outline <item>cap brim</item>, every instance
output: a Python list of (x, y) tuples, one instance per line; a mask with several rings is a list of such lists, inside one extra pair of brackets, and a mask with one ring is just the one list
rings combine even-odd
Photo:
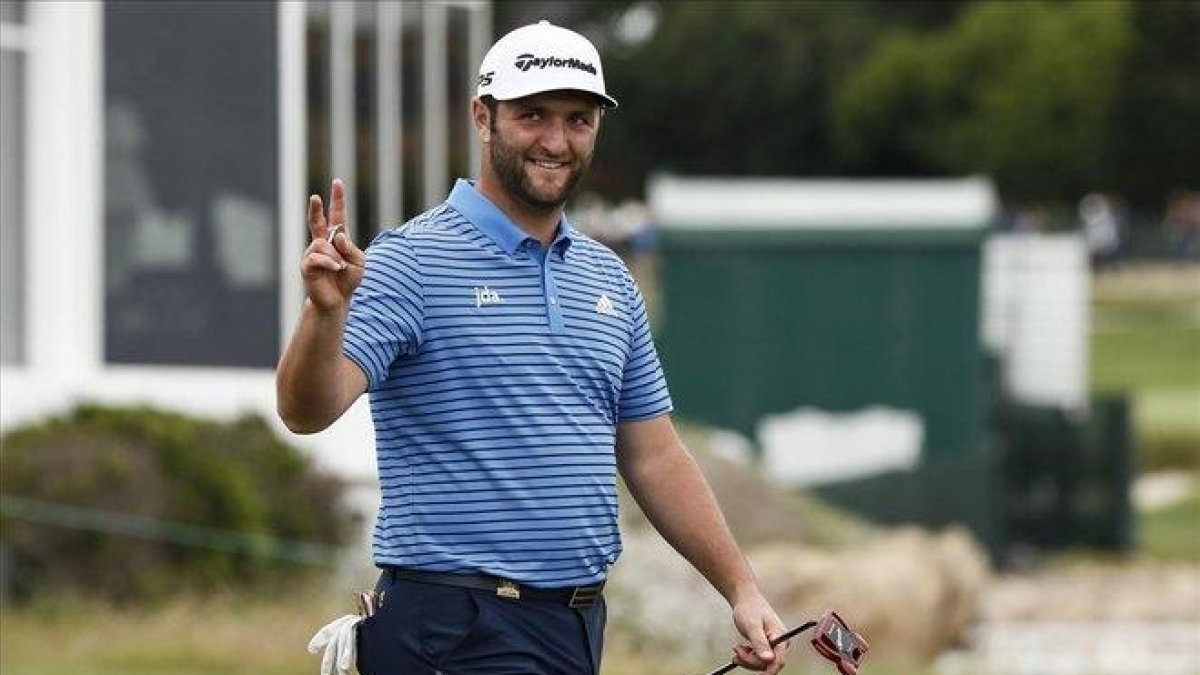
[(497, 100), (506, 101), (511, 101), (539, 94), (555, 91), (567, 91), (585, 94), (594, 97), (603, 108), (614, 109), (618, 107), (618, 102), (610, 96), (600, 93), (594, 91), (570, 88), (563, 88), (561, 89), (547, 89), (534, 91), (523, 93), (515, 93), (507, 95), (503, 95), (496, 93), (486, 93), (482, 95), (489, 95)]

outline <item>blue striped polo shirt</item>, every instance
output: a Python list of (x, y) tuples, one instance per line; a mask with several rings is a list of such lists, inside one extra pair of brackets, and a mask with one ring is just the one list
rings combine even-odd
[(365, 274), (350, 307), (343, 350), (368, 376), (382, 498), (372, 542), (375, 563), (446, 572), (484, 572), (543, 587), (589, 584), (601, 580), (620, 553), (614, 449), (616, 423), (650, 418), (671, 412), (672, 405), (652, 339), (642, 297), (626, 266), (613, 252), (577, 230), (563, 216), (557, 236), (548, 249), (520, 229), (469, 182), (459, 180), (445, 203), (376, 238), (368, 248)]

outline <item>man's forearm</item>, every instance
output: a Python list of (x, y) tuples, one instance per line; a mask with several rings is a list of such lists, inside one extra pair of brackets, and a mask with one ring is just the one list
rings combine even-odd
[(298, 433), (311, 433), (322, 430), (338, 418), (349, 404), (342, 374), (342, 343), (346, 320), (345, 312), (327, 313), (316, 310), (310, 301), (306, 301), (296, 328), (281, 358), (277, 372), (277, 403), (279, 415), (289, 429)]
[(683, 445), (668, 415), (648, 420), (622, 423), (618, 427), (617, 458), (621, 474), (646, 515), (667, 541), (697, 569), (730, 604), (735, 626), (749, 644), (735, 647), (734, 658), (739, 665), (773, 674), (783, 668), (786, 647), (781, 651), (770, 648), (770, 639), (785, 632), (786, 628), (760, 591), (751, 568), (736, 544), (707, 482), (695, 461)]
[(758, 591), (752, 570), (736, 543), (707, 482), (695, 461), (680, 444), (675, 449), (662, 452), (623, 471), (627, 485), (650, 521), (667, 541), (703, 575), (732, 606), (745, 593)]

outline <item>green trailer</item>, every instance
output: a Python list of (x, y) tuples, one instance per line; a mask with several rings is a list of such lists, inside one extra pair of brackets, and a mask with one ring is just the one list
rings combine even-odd
[[(997, 500), (997, 458), (987, 434), (991, 381), (980, 335), (982, 244), (998, 205), (990, 182), (976, 178), (946, 181), (816, 181), (658, 177), (649, 185), (650, 208), (661, 246), (661, 306), (657, 308), (658, 341), (679, 417), (738, 431), (753, 439), (765, 418), (804, 409), (846, 414), (881, 407), (916, 415), (924, 430), (916, 461), (905, 468), (886, 467), (813, 487), (824, 498), (883, 523), (964, 524), (996, 554), (1003, 546)], [(838, 454), (839, 448), (794, 447), (785, 451)]]

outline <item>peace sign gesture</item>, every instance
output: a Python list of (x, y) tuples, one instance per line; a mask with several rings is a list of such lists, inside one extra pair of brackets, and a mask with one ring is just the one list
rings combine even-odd
[(316, 194), (310, 195), (308, 207), (308, 228), (311, 241), (305, 252), (301, 265), (301, 272), (307, 296), (317, 310), (328, 312), (344, 310), (362, 278), (365, 259), (364, 253), (355, 245), (348, 229), (345, 201), (345, 187), (340, 179), (333, 179), (330, 194), (331, 207), (327, 218), (324, 212), (321, 197)]

